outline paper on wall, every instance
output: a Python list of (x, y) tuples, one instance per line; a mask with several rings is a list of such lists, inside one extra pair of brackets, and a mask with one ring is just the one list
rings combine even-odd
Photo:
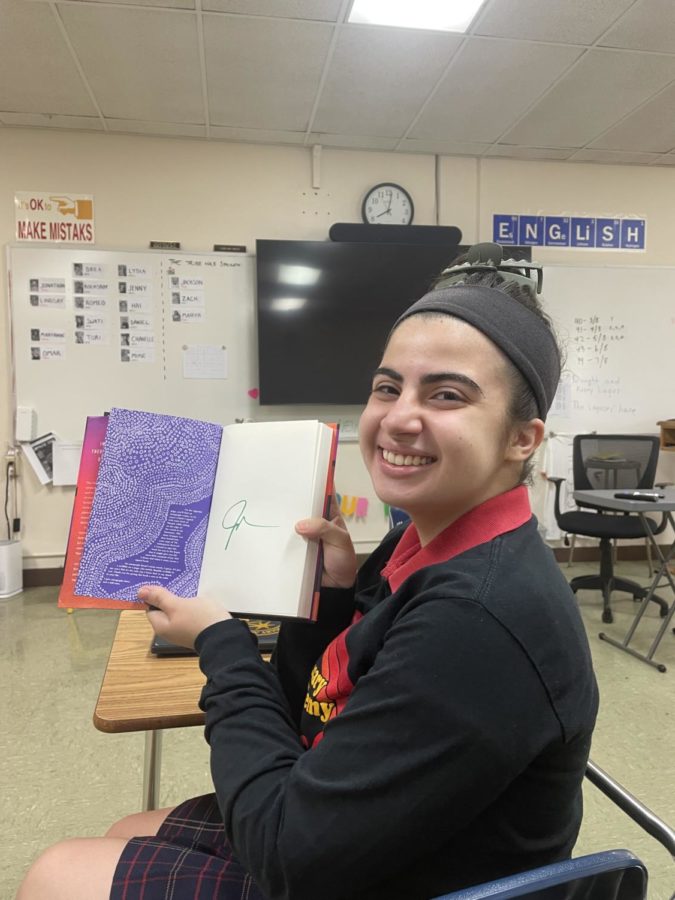
[(52, 433), (48, 433), (28, 442), (21, 444), (22, 453), (35, 472), (42, 485), (47, 484), (51, 482), (53, 477), (53, 447), (57, 439), (56, 435)]
[(227, 365), (227, 349), (223, 346), (199, 345), (184, 345), (183, 350), (183, 377), (187, 379), (224, 379), (228, 378)]
[(62, 442), (57, 440), (53, 446), (53, 485), (76, 485), (80, 460), (82, 449), (82, 442)]

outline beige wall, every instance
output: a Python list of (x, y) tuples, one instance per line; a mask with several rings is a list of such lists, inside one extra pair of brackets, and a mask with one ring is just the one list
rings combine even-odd
[[(312, 188), (312, 148), (253, 145), (3, 128), (0, 134), (0, 244), (14, 241), (14, 191), (46, 191), (88, 193), (95, 197), (97, 245), (103, 248), (146, 249), (150, 240), (180, 240), (184, 251), (210, 251), (214, 243), (244, 243), (254, 252), (256, 238), (326, 239), (331, 223), (360, 221), (360, 202), (367, 187), (384, 179), (402, 183), (414, 195), (416, 224), (452, 224), (460, 226), (466, 243), (492, 238), (492, 213), (534, 213), (596, 215), (633, 215), (647, 218), (647, 250), (644, 254), (590, 251), (536, 250), (536, 257), (542, 261), (587, 265), (675, 265), (674, 221), (675, 171), (664, 168), (624, 167), (460, 158), (322, 149), (319, 167), (320, 188)], [(22, 473), (23, 548), (27, 567), (61, 564), (72, 500), (72, 489), (39, 487), (30, 472)], [(0, 450), (2, 454), (12, 439), (11, 412), (12, 403), (7, 316), (3, 315), (0, 327)], [(2, 305), (8, 305), (3, 279)]]

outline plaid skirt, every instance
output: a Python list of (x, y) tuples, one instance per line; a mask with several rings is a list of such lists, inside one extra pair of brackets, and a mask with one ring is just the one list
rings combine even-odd
[(221, 817), (214, 793), (183, 802), (168, 816), (155, 836), (133, 838), (126, 844), (116, 868), (110, 896), (111, 900), (265, 900), (264, 895), (236, 859), (225, 836)]

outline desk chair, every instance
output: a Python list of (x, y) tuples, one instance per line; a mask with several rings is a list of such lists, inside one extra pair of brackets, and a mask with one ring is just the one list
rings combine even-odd
[[(659, 437), (650, 435), (611, 435), (587, 434), (576, 435), (573, 441), (573, 474), (575, 490), (613, 489), (621, 490), (653, 488), (659, 450)], [(555, 516), (559, 528), (568, 534), (600, 538), (600, 571), (599, 575), (579, 576), (571, 580), (570, 585), (575, 594), (579, 589), (601, 590), (603, 597), (602, 622), (613, 622), (610, 600), (612, 591), (618, 590), (630, 593), (636, 601), (644, 598), (648, 590), (632, 581), (614, 576), (612, 546), (614, 539), (645, 539), (645, 533), (641, 520), (632, 514), (618, 515), (590, 507), (563, 513), (560, 508), (560, 486), (565, 479), (552, 477), (547, 480), (555, 484)], [(647, 522), (652, 534), (658, 534), (666, 528), (666, 518), (662, 515), (660, 523), (648, 517)], [(661, 615), (666, 616), (668, 606), (663, 599), (654, 595), (653, 600), (659, 605)]]
[[(435, 900), (512, 900), (529, 896), (532, 900), (645, 900), (647, 884), (647, 872), (643, 863), (628, 850), (619, 849), (605, 851), (555, 863), (437, 897)], [(675, 860), (675, 831), (589, 758), (585, 776), (636, 823), (666, 848)]]
[(444, 895), (435, 900), (514, 900), (528, 896), (535, 900), (642, 900), (646, 899), (647, 872), (643, 863), (628, 850), (609, 850), (559, 862)]

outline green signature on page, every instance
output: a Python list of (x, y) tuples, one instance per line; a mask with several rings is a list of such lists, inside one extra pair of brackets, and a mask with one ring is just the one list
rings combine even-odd
[(236, 532), (243, 526), (248, 526), (254, 528), (278, 528), (278, 525), (265, 525), (248, 521), (245, 516), (247, 504), (247, 500), (239, 500), (230, 506), (225, 513), (222, 520), (222, 528), (227, 534), (224, 550), (227, 550)]

